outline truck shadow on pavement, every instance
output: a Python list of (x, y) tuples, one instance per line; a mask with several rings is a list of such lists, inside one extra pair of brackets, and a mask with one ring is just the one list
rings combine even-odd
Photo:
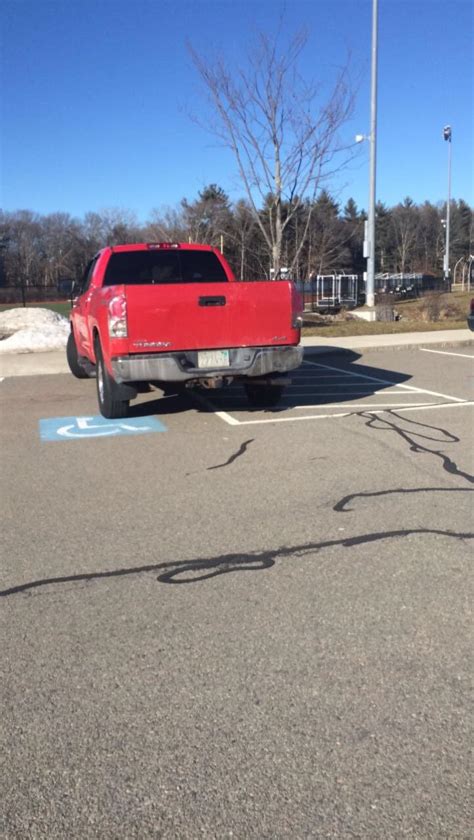
[(362, 357), (358, 353), (334, 347), (324, 353), (307, 355), (304, 365), (288, 375), (292, 383), (287, 386), (280, 403), (274, 406), (249, 405), (242, 382), (236, 382), (228, 387), (207, 390), (203, 388), (188, 389), (182, 387), (154, 399), (151, 394), (139, 403), (132, 404), (129, 411), (129, 417), (145, 416), (150, 414), (167, 415), (187, 411), (192, 406), (196, 410), (207, 413), (220, 410), (254, 413), (263, 411), (267, 414), (277, 414), (294, 407), (321, 406), (333, 403), (351, 403), (357, 400), (377, 395), (385, 390), (404, 383), (411, 379), (411, 375), (355, 363)]
[(162, 395), (160, 391), (153, 391), (146, 395), (144, 400), (142, 395), (139, 396), (140, 402), (135, 402), (131, 404), (127, 413), (127, 418), (154, 416), (163, 417), (170, 416), (176, 414), (182, 414), (197, 406), (190, 399), (190, 395), (183, 390), (172, 394)]
[(281, 405), (277, 406), (277, 410), (312, 405), (322, 406), (333, 403), (352, 403), (360, 399), (374, 397), (388, 389), (404, 384), (412, 378), (410, 374), (358, 363), (362, 354), (333, 347), (332, 352), (321, 354), (305, 354), (304, 364), (291, 375), (292, 383), (286, 391)]

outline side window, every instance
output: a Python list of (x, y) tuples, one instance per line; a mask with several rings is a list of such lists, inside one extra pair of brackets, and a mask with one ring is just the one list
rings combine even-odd
[(182, 270), (182, 282), (227, 282), (228, 279), (224, 269), (218, 258), (214, 253), (205, 251), (195, 251), (183, 249), (180, 253), (180, 257)]
[(98, 257), (96, 257), (90, 261), (86, 267), (81, 283), (81, 293), (83, 294), (89, 288), (90, 284)]
[(104, 280), (104, 286), (108, 286), (120, 284), (133, 285), (175, 283), (181, 282), (180, 266), (177, 252), (165, 250), (149, 252), (141, 250), (132, 252), (122, 252), (112, 254), (107, 264)]

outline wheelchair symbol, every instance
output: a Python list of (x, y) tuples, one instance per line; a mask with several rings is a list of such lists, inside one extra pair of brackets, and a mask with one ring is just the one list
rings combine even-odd
[(109, 436), (122, 433), (140, 433), (152, 431), (151, 426), (136, 426), (129, 423), (104, 420), (104, 423), (91, 423), (97, 418), (91, 417), (78, 417), (75, 424), (65, 425), (57, 429), (57, 434), (64, 437), (75, 438), (80, 438), (104, 436)]
[(134, 417), (122, 419), (106, 419), (99, 415), (85, 417), (69, 416), (54, 418), (47, 418), (39, 420), (40, 439), (45, 442), (57, 441), (94, 439), (100, 437), (115, 437), (125, 435), (137, 436), (152, 432), (166, 432), (167, 428), (164, 423), (152, 416)]

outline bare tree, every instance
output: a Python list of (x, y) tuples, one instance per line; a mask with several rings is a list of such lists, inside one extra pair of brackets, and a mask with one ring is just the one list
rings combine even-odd
[(185, 241), (188, 237), (182, 207), (178, 209), (170, 207), (165, 207), (160, 209), (156, 208), (152, 210), (150, 218), (147, 222), (144, 229), (144, 236), (147, 241), (165, 241), (176, 242)]
[(438, 241), (440, 230), (440, 215), (436, 206), (426, 200), (423, 205), (420, 205), (417, 209), (418, 224), (417, 227), (417, 238), (416, 253), (414, 263), (414, 270), (424, 272), (422, 273), (435, 272), (438, 270), (438, 262), (441, 251), (441, 245)]
[(393, 209), (391, 216), (392, 229), (396, 252), (397, 266), (397, 270), (403, 273), (410, 267), (417, 241), (419, 220), (419, 216), (412, 200), (408, 196), (404, 201)]
[(25, 307), (28, 287), (38, 282), (41, 275), (42, 247), (41, 236), (41, 216), (29, 210), (21, 210), (2, 215), (1, 233), (6, 245), (4, 259), (6, 275), (12, 285), (20, 288), (23, 306)]
[(94, 246), (96, 250), (107, 245), (115, 245), (138, 241), (140, 237), (138, 229), (138, 222), (134, 213), (128, 209), (116, 207), (102, 208), (99, 212), (89, 212), (85, 214), (83, 227), (86, 237)]
[(193, 202), (189, 202), (185, 197), (181, 202), (183, 217), (188, 234), (192, 242), (202, 242), (218, 247), (220, 243), (220, 237), (225, 236), (231, 225), (232, 215), (228, 197), (222, 188), (215, 184), (210, 184), (200, 191), (197, 199)]
[(48, 287), (57, 284), (61, 277), (71, 278), (75, 273), (76, 268), (81, 262), (83, 247), (80, 224), (67, 213), (51, 213), (41, 219), (41, 232), (43, 263), (43, 286)]
[[(298, 72), (298, 62), (307, 41), (305, 32), (296, 35), (286, 49), (279, 49), (278, 36), (273, 39), (260, 33), (257, 48), (249, 54), (247, 67), (232, 72), (223, 59), (208, 62), (189, 45), (193, 62), (206, 88), (216, 119), (208, 128), (233, 152), (252, 213), (260, 229), (270, 257), (275, 277), (280, 275), (284, 232), (305, 199), (310, 201), (305, 228), (298, 230), (298, 239), (290, 270), (296, 265), (311, 222), (311, 207), (322, 182), (343, 165), (341, 153), (348, 159), (350, 153), (341, 141), (338, 133), (353, 111), (353, 96), (349, 83), (347, 65), (339, 70), (329, 95), (323, 98), (322, 84), (307, 84)], [(258, 209), (264, 203), (268, 211), (263, 217)], [(282, 203), (287, 205), (283, 214)]]
[(233, 233), (239, 254), (239, 276), (240, 280), (244, 280), (246, 273), (247, 257), (251, 247), (252, 235), (255, 229), (255, 220), (248, 203), (243, 200), (239, 200), (234, 207), (234, 216)]

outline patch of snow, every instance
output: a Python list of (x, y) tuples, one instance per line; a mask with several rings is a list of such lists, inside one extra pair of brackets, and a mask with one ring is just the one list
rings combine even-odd
[(68, 319), (48, 309), (26, 307), (0, 312), (0, 338), (0, 354), (9, 353), (22, 353), (63, 349), (65, 348), (70, 330)]
[(14, 334), (17, 330), (32, 328), (39, 331), (45, 327), (54, 327), (63, 324), (68, 323), (68, 319), (61, 315), (49, 309), (38, 307), (28, 307), (24, 308), (15, 308), (0, 312), (0, 336), (7, 337)]

